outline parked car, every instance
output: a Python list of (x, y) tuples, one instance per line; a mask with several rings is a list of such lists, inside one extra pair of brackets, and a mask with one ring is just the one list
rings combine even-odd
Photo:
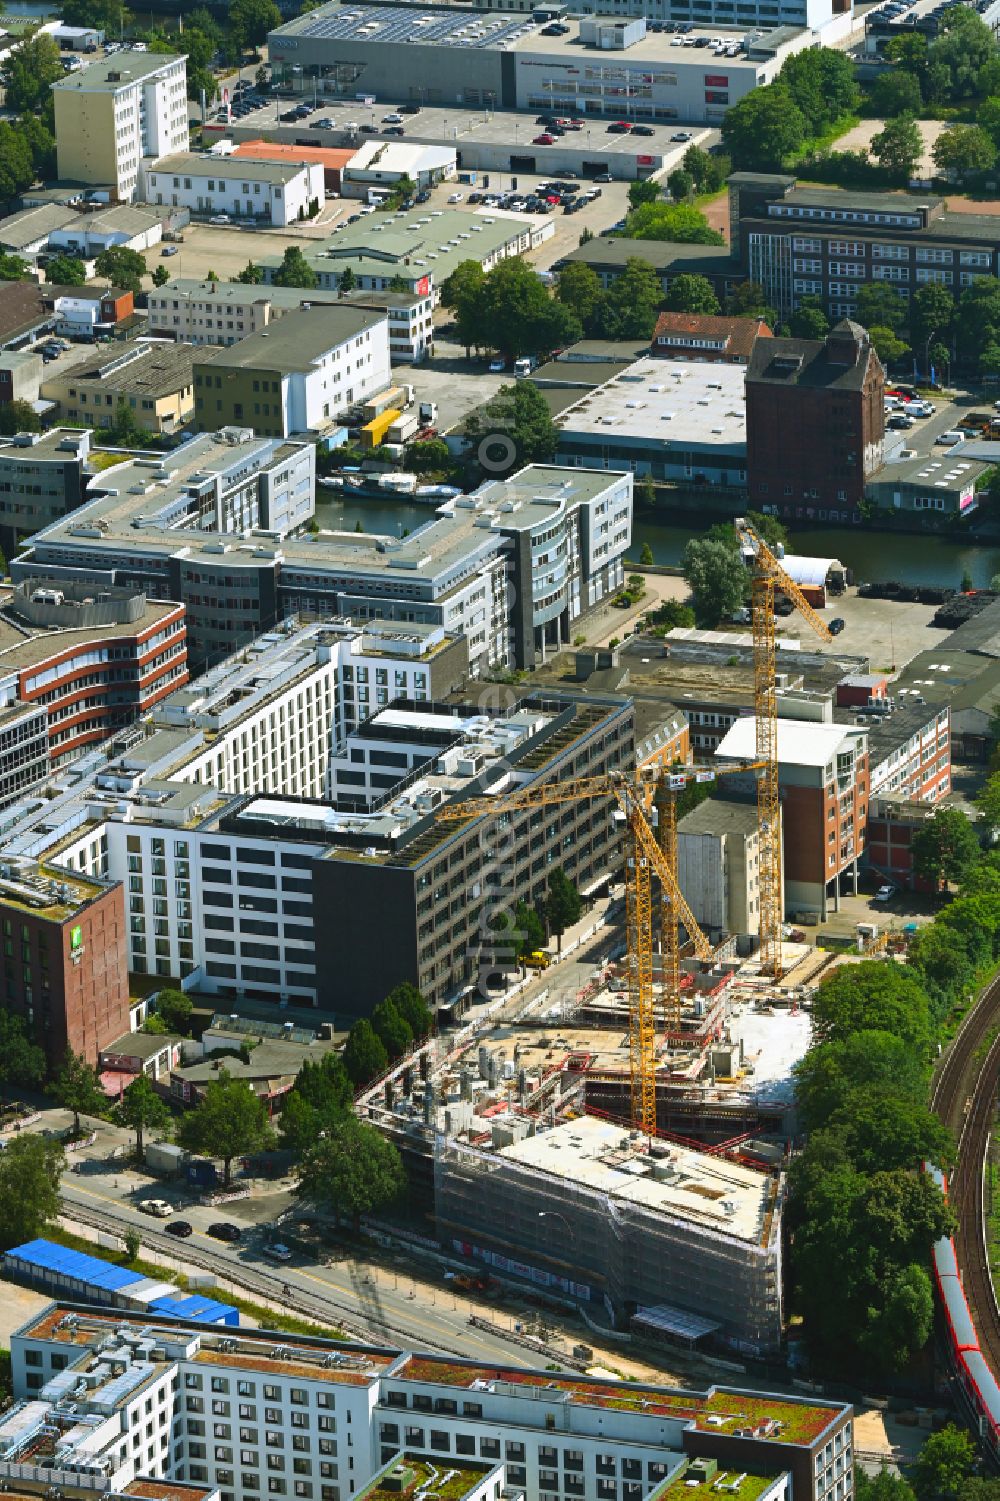
[(613, 179), (611, 172), (603, 172), (594, 176), (593, 182), (597, 183), (611, 183)]
[(402, 124), (402, 116), (398, 111), (393, 111), (382, 117), (382, 124)]
[(399, 113), (406, 115), (415, 115), (420, 113), (421, 106), (419, 104), (409, 103), (400, 106)]
[(447, 201), (451, 204), (462, 202), (464, 198), (464, 194), (460, 191), (457, 191), (450, 194)]
[(916, 418), (905, 412), (894, 412), (888, 416), (885, 424), (887, 429), (894, 430), (908, 429), (916, 426)]
[(829, 621), (828, 626), (830, 633), (835, 636), (839, 635), (845, 628), (846, 623), (843, 618), (835, 617)]
[(692, 138), (692, 132), (680, 131), (672, 134), (670, 138), (671, 142), (689, 142)]
[(239, 1227), (229, 1222), (215, 1222), (208, 1227), (208, 1234), (214, 1238), (231, 1243), (239, 1242), (242, 1233)]
[(632, 134), (640, 136), (653, 136), (655, 133), (654, 127), (640, 124), (632, 127)]
[(881, 904), (888, 904), (896, 893), (895, 886), (887, 883), (879, 887), (872, 900)]
[(385, 128), (384, 135), (389, 136), (402, 137), (405, 133), (404, 129), (402, 125), (390, 125)]
[(495, 358), (490, 361), (488, 369), (491, 374), (503, 373), (506, 369), (506, 361), (502, 358)]
[(178, 254), (178, 247), (174, 245), (167, 245), (162, 248), (161, 253), (161, 258), (167, 258)]
[(187, 1238), (191, 1236), (193, 1232), (193, 1228), (190, 1223), (184, 1220), (176, 1220), (165, 1226), (165, 1232), (179, 1238)]
[(269, 1259), (284, 1263), (292, 1260), (292, 1253), (290, 1249), (282, 1243), (278, 1242), (263, 1247), (261, 1254)]
[(166, 1201), (156, 1198), (141, 1200), (138, 1206), (141, 1212), (159, 1218), (168, 1218), (173, 1212), (173, 1207)]
[(538, 145), (549, 145), (554, 144), (554, 137), (548, 133), (542, 133), (534, 138), (532, 143)]
[(222, 213), (211, 216), (208, 222), (212, 225), (230, 225), (233, 219), (227, 214)]

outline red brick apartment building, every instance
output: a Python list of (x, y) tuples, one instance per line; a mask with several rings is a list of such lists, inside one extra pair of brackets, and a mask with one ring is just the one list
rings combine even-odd
[(147, 600), (144, 595), (121, 589), (87, 593), (87, 587), (30, 578), (0, 602), (0, 686), (7, 674), (16, 677), (17, 699), (45, 708), (48, 719), (50, 757), (53, 763), (76, 756), (86, 747), (124, 727), (188, 680), (185, 610), (184, 604)]
[(68, 1046), (96, 1065), (100, 1049), (128, 1031), (129, 1019), (125, 905), (122, 885), (26, 861), (14, 863), (11, 874), (0, 879), (0, 936), (3, 945), (0, 966), (0, 1004), (23, 1018), (30, 1038), (44, 1049), (50, 1066), (59, 1065)]
[(817, 515), (820, 520), (849, 521), (861, 506), (867, 481), (883, 464), (885, 372), (864, 328), (845, 320), (834, 327), (824, 340), (757, 339), (747, 369), (746, 400), (748, 493), (753, 506), (789, 516)]

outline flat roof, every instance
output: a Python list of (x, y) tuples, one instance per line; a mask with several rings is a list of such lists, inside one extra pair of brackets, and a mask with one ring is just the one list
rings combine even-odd
[(758, 811), (756, 803), (713, 796), (708, 798), (681, 818), (678, 822), (678, 832), (688, 834), (733, 834), (750, 835), (756, 834), (758, 827)]
[(199, 153), (180, 153), (158, 159), (149, 168), (149, 175), (164, 174), (219, 178), (241, 178), (283, 184), (290, 182), (301, 172), (304, 160), (272, 161), (255, 159), (252, 166), (246, 159)]
[(774, 1178), (722, 1158), (671, 1145), (660, 1157), (651, 1156), (647, 1138), (634, 1139), (625, 1126), (585, 1115), (504, 1147), (496, 1155), (505, 1161), (536, 1170), (579, 1187), (664, 1217), (691, 1221), (695, 1226), (756, 1244), (768, 1236), (768, 1210), (773, 1201)]
[(186, 60), (186, 54), (165, 54), (125, 50), (96, 60), (83, 69), (55, 82), (51, 88), (60, 91), (73, 90), (81, 92), (114, 92), (140, 82), (181, 61)]
[[(824, 767), (832, 761), (848, 740), (864, 737), (864, 730), (851, 728), (842, 724), (780, 718), (777, 722), (778, 736), (777, 753), (779, 763)], [(746, 715), (736, 720), (716, 747), (714, 755), (720, 759), (753, 760), (756, 754), (756, 716)]]
[(561, 412), (556, 423), (564, 435), (586, 433), (616, 441), (632, 439), (690, 446), (746, 445), (746, 367), (731, 364), (672, 360), (647, 355)]
[(198, 365), (209, 364), (214, 368), (254, 369), (263, 367), (288, 371), (306, 371), (328, 351), (382, 322), (386, 316), (383, 312), (354, 305), (324, 304), (313, 307), (303, 307), (287, 312), (281, 319), (235, 343), (197, 360)]
[[(450, 1457), (443, 1463), (440, 1455), (430, 1456), (407, 1451), (396, 1456), (385, 1466), (356, 1494), (355, 1501), (401, 1501), (405, 1498), (432, 1496), (438, 1501), (459, 1501), (483, 1482), (493, 1469), (499, 1468), (499, 1460), (492, 1463)], [(756, 1501), (753, 1497), (737, 1497), (735, 1501)]]
[(293, 160), (319, 163), (329, 170), (342, 170), (356, 153), (356, 147), (340, 148), (313, 146), (301, 146), (284, 142), (272, 142), (261, 139), (239, 142), (233, 154), (236, 159), (251, 158), (259, 161), (272, 160)]
[[(180, 611), (179, 603), (147, 599), (142, 616), (133, 621), (114, 622), (76, 629), (61, 626), (49, 628), (35, 626), (18, 613), (14, 592), (7, 590), (0, 593), (0, 671), (29, 668), (80, 647), (91, 647), (104, 639), (134, 637)], [(28, 456), (33, 450), (23, 450)]]

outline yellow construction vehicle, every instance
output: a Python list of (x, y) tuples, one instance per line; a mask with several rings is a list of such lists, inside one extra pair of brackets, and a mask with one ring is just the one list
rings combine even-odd
[(746, 520), (737, 517), (734, 523), (743, 552), (751, 558), (752, 576), (751, 611), (753, 647), (756, 754), (760, 767), (757, 773), (758, 827), (760, 854), (760, 951), (762, 971), (777, 979), (781, 978), (782, 862), (778, 765), (777, 695), (775, 661), (775, 592), (780, 590), (822, 640), (833, 641), (832, 634), (760, 536)]

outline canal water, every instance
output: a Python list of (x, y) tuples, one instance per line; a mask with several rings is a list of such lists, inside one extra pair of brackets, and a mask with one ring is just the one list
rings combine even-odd
[[(975, 587), (985, 587), (1000, 570), (1000, 546), (977, 546), (933, 536), (872, 532), (863, 529), (807, 527), (797, 531), (790, 529), (792, 549), (811, 555), (837, 557), (852, 571), (857, 582), (894, 579), (906, 584), (921, 583), (959, 588), (964, 573), (968, 571)], [(320, 528), (354, 531), (359, 521), (363, 531), (400, 537), (406, 528), (410, 533), (434, 518), (435, 507), (390, 500), (329, 500), (318, 491), (316, 517)], [(693, 526), (661, 522), (640, 511), (635, 520), (630, 558), (637, 560), (644, 542), (650, 545), (655, 563), (680, 564), (686, 542), (697, 532)]]

